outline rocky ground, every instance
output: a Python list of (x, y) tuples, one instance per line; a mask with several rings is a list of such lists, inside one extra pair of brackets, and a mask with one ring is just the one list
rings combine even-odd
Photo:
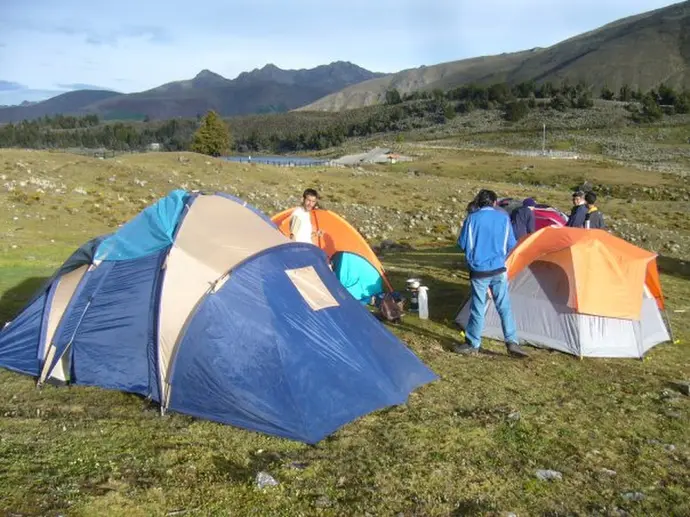
[[(61, 154), (8, 152), (0, 168), (0, 188), (8, 193), (12, 204), (7, 214), (13, 218), (49, 217), (44, 206), (49, 203), (53, 212), (77, 213), (81, 210), (111, 227), (122, 222), (129, 215), (174, 188), (226, 191), (244, 198), (270, 215), (298, 204), (302, 190), (311, 184), (321, 185), (322, 205), (343, 215), (375, 246), (385, 239), (408, 243), (431, 242), (454, 242), (464, 218), (466, 204), (483, 184), (480, 180), (432, 175), (410, 165), (402, 165), (406, 173), (390, 172), (384, 168), (308, 169), (299, 172), (259, 165), (226, 166), (215, 161), (190, 162), (184, 155), (171, 166), (158, 170), (154, 176), (137, 165), (137, 157), (100, 161)], [(590, 185), (600, 196), (599, 204), (613, 232), (643, 247), (679, 258), (690, 256), (690, 227), (689, 216), (690, 187), (682, 183), (652, 186), (604, 182)], [(500, 183), (495, 187), (501, 196), (535, 196), (568, 212), (570, 186), (558, 183), (535, 185), (518, 181), (514, 183)], [(62, 206), (57, 196), (67, 194), (70, 201)], [(156, 156), (146, 155), (141, 160), (155, 162)], [(375, 195), (367, 199), (368, 189), (374, 189)]]

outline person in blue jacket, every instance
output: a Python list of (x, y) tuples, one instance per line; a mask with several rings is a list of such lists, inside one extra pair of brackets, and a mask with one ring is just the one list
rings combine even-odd
[(585, 196), (584, 192), (578, 190), (573, 193), (572, 197), (573, 207), (566, 225), (568, 227), (584, 228), (586, 216), (588, 212), (588, 208), (586, 205)]
[(467, 216), (458, 239), (458, 245), (465, 253), (466, 260), (470, 274), (471, 294), (469, 322), (465, 330), (466, 342), (455, 346), (454, 352), (464, 354), (479, 351), (484, 323), (487, 299), (487, 291), (490, 291), (502, 323), (503, 332), (507, 349), (511, 355), (522, 357), (528, 356), (519, 345), (516, 327), (512, 311), (509, 293), (509, 284), (505, 262), (509, 252), (517, 245), (509, 217), (505, 212), (496, 208), (497, 196), (494, 191), (484, 189), (475, 197), (478, 209)]
[(533, 213), (536, 203), (534, 199), (530, 197), (523, 200), (523, 205), (512, 212), (510, 216), (513, 230), (516, 240), (520, 240), (523, 236), (534, 233), (536, 222), (534, 212)]

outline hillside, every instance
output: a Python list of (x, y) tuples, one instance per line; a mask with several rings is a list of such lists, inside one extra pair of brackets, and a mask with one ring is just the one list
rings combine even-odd
[(68, 92), (51, 98), (44, 101), (0, 108), (0, 123), (5, 122), (17, 121), (25, 119), (32, 119), (59, 114), (79, 113), (83, 108), (90, 105), (110, 98), (122, 96), (119, 92), (103, 90), (78, 90)]
[(70, 92), (27, 107), (18, 106), (0, 109), (0, 123), (38, 118), (45, 115), (64, 114), (76, 115), (85, 114), (96, 114), (105, 119), (164, 119), (178, 117), (195, 117), (212, 108), (224, 116), (285, 111), (304, 105), (324, 96), (358, 82), (382, 76), (347, 62), (335, 62), (310, 69), (294, 70), (282, 70), (271, 64), (262, 68), (240, 74), (236, 79), (231, 80), (205, 69), (192, 79), (168, 83), (146, 91), (129, 94), (99, 91), (80, 91)]
[(505, 78), (510, 73), (539, 49), (529, 51), (491, 56), (486, 56), (405, 70), (394, 74), (370, 80), (351, 86), (299, 109), (306, 111), (316, 110), (333, 111), (363, 107), (379, 103), (388, 89), (395, 88), (402, 94), (422, 89), (431, 88), (441, 84), (448, 86), (474, 82), (483, 83), (489, 77), (496, 78), (496, 82), (501, 82), (501, 75)]
[(354, 85), (299, 109), (330, 111), (355, 108), (380, 102), (388, 88), (397, 88), (402, 94), (416, 90), (437, 88), (446, 89), (474, 82), (485, 84), (507, 81), (512, 84), (528, 81), (560, 83), (565, 80), (575, 83), (582, 81), (599, 91), (604, 85), (617, 92), (623, 84), (644, 91), (664, 83), (678, 89), (690, 87), (690, 2), (686, 1), (661, 9), (622, 19), (546, 48), (494, 56), (488, 56), (407, 70), (382, 78)]

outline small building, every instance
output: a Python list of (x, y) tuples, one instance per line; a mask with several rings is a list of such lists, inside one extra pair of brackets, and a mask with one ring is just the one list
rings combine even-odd
[(159, 143), (152, 143), (148, 145), (147, 148), (150, 151), (160, 151), (161, 149), (161, 144)]

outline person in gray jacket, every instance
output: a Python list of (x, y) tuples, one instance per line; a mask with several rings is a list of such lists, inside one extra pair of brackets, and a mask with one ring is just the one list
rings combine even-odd
[(595, 204), (597, 197), (595, 193), (590, 191), (585, 194), (585, 199), (587, 210), (585, 217), (584, 227), (594, 229), (607, 229), (603, 215)]

